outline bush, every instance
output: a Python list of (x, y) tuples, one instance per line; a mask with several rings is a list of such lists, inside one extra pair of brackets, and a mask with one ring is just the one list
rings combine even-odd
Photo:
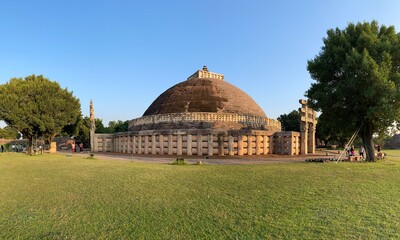
[(171, 164), (174, 165), (187, 165), (187, 163), (185, 159), (183, 158), (178, 158)]

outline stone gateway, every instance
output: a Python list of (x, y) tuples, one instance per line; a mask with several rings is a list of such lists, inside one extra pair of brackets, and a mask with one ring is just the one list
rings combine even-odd
[[(258, 155), (277, 154), (296, 155), (301, 154), (300, 133), (296, 132), (281, 132), (281, 125), (279, 121), (268, 118), (264, 112), (248, 94), (224, 80), (224, 75), (211, 72), (204, 66), (202, 70), (198, 70), (185, 81), (179, 83), (162, 93), (148, 108), (141, 117), (130, 121), (128, 131), (114, 134), (93, 134), (93, 143), (91, 147), (93, 152), (114, 152), (134, 154), (185, 155), (211, 156), (216, 155), (222, 156), (227, 155)], [(93, 108), (91, 104), (91, 113)]]

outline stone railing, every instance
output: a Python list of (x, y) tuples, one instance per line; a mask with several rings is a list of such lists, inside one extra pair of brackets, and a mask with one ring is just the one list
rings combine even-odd
[(162, 123), (168, 123), (191, 122), (218, 122), (235, 122), (247, 125), (266, 125), (276, 127), (280, 129), (281, 123), (276, 120), (258, 116), (250, 115), (233, 114), (225, 113), (213, 113), (195, 112), (190, 113), (178, 113), (162, 114), (147, 116), (142, 117), (134, 119), (129, 122), (129, 128), (138, 126), (155, 124)]

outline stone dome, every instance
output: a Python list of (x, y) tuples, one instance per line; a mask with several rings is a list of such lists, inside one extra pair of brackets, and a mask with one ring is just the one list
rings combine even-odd
[(250, 96), (238, 88), (227, 82), (222, 79), (214, 78), (207, 78), (189, 77), (189, 79), (175, 85), (164, 92), (154, 101), (144, 113), (143, 116), (174, 113), (197, 112), (223, 113), (258, 116), (259, 117), (266, 117), (264, 112)]
[(225, 75), (207, 71), (209, 70), (204, 66), (202, 70), (198, 70), (186, 80), (175, 85), (164, 92), (157, 98), (153, 102), (140, 118), (132, 119), (129, 123), (128, 129), (131, 131), (159, 131), (161, 130), (170, 131), (178, 129), (183, 130), (216, 130), (220, 131), (241, 130), (266, 130), (272, 133), (280, 130), (280, 125), (279, 121), (267, 118), (264, 112), (250, 96), (238, 88), (223, 80)]

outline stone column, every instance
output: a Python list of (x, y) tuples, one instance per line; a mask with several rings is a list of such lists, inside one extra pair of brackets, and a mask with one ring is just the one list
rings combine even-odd
[(140, 134), (138, 137), (138, 154), (143, 154), (142, 149), (142, 137)]
[(92, 135), (91, 136), (91, 152), (97, 152), (98, 150), (98, 140), (96, 135), (94, 134)]
[(222, 135), (218, 135), (218, 152), (219, 156), (224, 156), (224, 136)]
[(192, 155), (192, 136), (193, 135), (189, 134), (187, 136), (187, 155), (190, 155), (188, 156)]
[(89, 151), (93, 152), (97, 152), (98, 151), (97, 146), (97, 137), (96, 139), (94, 131), (90, 131), (90, 146), (91, 150)]
[(127, 137), (127, 141), (126, 145), (127, 147), (126, 151), (127, 153), (131, 153), (131, 136), (129, 135), (129, 131), (127, 134), (128, 134)]
[(177, 155), (182, 155), (182, 136), (183, 135), (179, 134), (177, 136)]
[(268, 141), (268, 137), (267, 135), (263, 135), (263, 155), (265, 155), (269, 153), (269, 148), (268, 143), (269, 145)]
[(274, 154), (275, 152), (274, 147), (275, 141), (274, 137), (275, 138), (276, 133), (273, 133), (275, 134), (269, 136), (269, 152), (270, 154)]
[(230, 156), (234, 155), (234, 139), (232, 135), (229, 135), (228, 138), (228, 153)]
[(106, 137), (102, 137), (103, 143), (102, 141), (103, 145), (103, 152), (106, 152), (107, 151), (106, 144)]
[(256, 148), (256, 155), (260, 155), (261, 151), (261, 136), (257, 135), (255, 136), (256, 144), (255, 142), (256, 146), (255, 146)]
[(149, 150), (148, 147), (149, 143), (148, 139), (148, 135), (145, 135), (144, 138), (144, 154), (148, 154), (149, 153), (148, 150)]
[(214, 135), (210, 134), (208, 136), (208, 147), (207, 145), (208, 149), (208, 156), (212, 156), (213, 154), (213, 136)]
[(122, 138), (121, 136), (121, 140), (119, 144), (123, 143), (122, 144), (122, 152), (125, 153), (126, 153), (126, 136), (123, 136)]
[(151, 154), (154, 154), (152, 155), (156, 154), (156, 137), (154, 133), (153, 132), (152, 137), (151, 150)]
[(300, 131), (300, 136), (301, 144), (300, 142), (301, 148), (301, 154), (307, 154), (308, 152), (308, 147), (307, 149), (308, 143), (308, 124), (302, 124)]
[(202, 155), (202, 135), (198, 134), (197, 137), (197, 155), (200, 156)]
[(308, 130), (308, 142), (309, 140), (308, 149), (308, 153), (315, 154), (316, 141), (315, 138), (315, 125), (314, 123), (310, 123)]
[(169, 134), (168, 137), (168, 155), (172, 155), (173, 153), (173, 143), (172, 134)]
[(132, 138), (132, 154), (136, 154), (136, 136), (133, 135)]
[(239, 132), (238, 139), (238, 144), (237, 142), (238, 146), (238, 155), (241, 156), (243, 155), (243, 138), (241, 134)]
[(164, 153), (164, 137), (163, 135), (159, 135), (159, 139), (160, 149), (160, 153), (158, 154), (163, 155)]
[(252, 137), (253, 136), (249, 135), (247, 136), (248, 140), (247, 143), (248, 141), (247, 148), (247, 155), (252, 155), (252, 145), (251, 147), (252, 143)]

